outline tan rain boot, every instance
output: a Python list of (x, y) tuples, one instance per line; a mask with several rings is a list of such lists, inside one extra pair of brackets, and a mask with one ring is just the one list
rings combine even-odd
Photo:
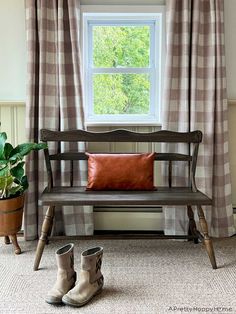
[(56, 251), (56, 258), (58, 269), (57, 275), (57, 279), (54, 285), (50, 291), (49, 292), (46, 298), (46, 302), (50, 304), (61, 304), (62, 302), (62, 298), (68, 291), (74, 287), (76, 280), (76, 273), (74, 270), (74, 244), (70, 243), (62, 247)]
[(81, 253), (81, 269), (78, 282), (75, 287), (62, 297), (62, 302), (68, 305), (79, 307), (84, 305), (90, 301), (94, 295), (98, 294), (102, 289), (104, 280), (101, 272), (101, 268), (103, 251), (103, 247), (94, 247), (96, 248), (91, 248)]

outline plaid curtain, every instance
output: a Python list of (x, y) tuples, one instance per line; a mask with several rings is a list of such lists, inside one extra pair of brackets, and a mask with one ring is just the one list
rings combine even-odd
[[(227, 237), (235, 233), (231, 200), (231, 188), (228, 151), (228, 117), (226, 91), (226, 80), (224, 38), (224, 13), (223, 0), (167, 0), (167, 49), (165, 95), (165, 105), (163, 113), (163, 128), (175, 131), (186, 131), (200, 129), (203, 133), (203, 142), (200, 147), (196, 179), (197, 187), (213, 199), (213, 207), (205, 208), (206, 218), (208, 222), (211, 235), (217, 237)], [(187, 233), (188, 221), (185, 208), (164, 208), (166, 234), (180, 234)], [(187, 182), (188, 165), (174, 166), (175, 184), (181, 185)], [(188, 148), (178, 145), (177, 150), (183, 153), (188, 153)], [(175, 148), (169, 146), (164, 148), (170, 151)]]
[[(48, 1), (42, 0), (25, 0), (28, 62), (28, 72), (26, 114), (27, 140), (37, 142), (39, 138), (39, 132), (41, 128), (47, 128), (55, 130), (84, 129), (84, 118), (80, 70), (79, 31), (80, 13), (78, 0), (52, 0)], [(38, 208), (38, 197), (47, 183), (43, 153), (29, 155), (27, 166), (27, 171), (29, 183), (24, 219), (25, 225), (25, 238), (28, 240), (37, 238), (41, 228), (42, 221), (46, 208)], [(53, 233), (63, 235), (88, 235), (93, 233), (93, 218), (92, 207), (86, 206), (84, 207), (70, 207), (56, 208)], [(60, 164), (54, 164), (53, 169), (56, 174), (55, 182), (64, 185), (68, 183), (69, 165), (67, 161)], [(74, 185), (86, 184), (86, 167), (81, 161), (74, 165)], [(68, 145), (54, 146), (50, 144), (49, 148), (56, 152), (66, 150)], [(84, 150), (83, 144), (77, 145), (72, 148)]]

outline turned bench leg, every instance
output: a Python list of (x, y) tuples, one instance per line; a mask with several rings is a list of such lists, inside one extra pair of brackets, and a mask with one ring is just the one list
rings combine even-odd
[(196, 232), (197, 232), (196, 223), (194, 219), (194, 214), (191, 206), (189, 204), (187, 207), (187, 212), (189, 220), (189, 226), (188, 235), (192, 235), (194, 238), (193, 237), (193, 242), (196, 244), (198, 244), (198, 236)]
[(205, 218), (204, 213), (201, 206), (197, 206), (198, 214), (199, 218), (199, 222), (204, 236), (204, 238), (203, 238), (206, 249), (213, 269), (217, 269), (216, 261), (213, 246), (212, 241), (208, 234), (208, 228), (207, 223)]
[(10, 244), (10, 241), (9, 236), (4, 236), (4, 242), (6, 245)]
[(50, 224), (46, 240), (46, 245), (50, 244), (49, 243), (49, 238), (51, 235), (52, 234), (53, 222), (54, 215), (55, 207), (53, 207), (53, 215), (51, 221), (50, 219)]
[(18, 243), (17, 236), (15, 233), (14, 235), (4, 236), (4, 243), (7, 245), (11, 243), (11, 241), (13, 245), (15, 250), (14, 253), (17, 254), (21, 254), (21, 249)]
[(41, 232), (41, 235), (39, 239), (36, 251), (35, 259), (34, 264), (34, 270), (38, 270), (38, 269), (43, 252), (45, 245), (47, 241), (50, 229), (53, 223), (54, 214), (54, 210), (55, 206), (49, 206), (48, 208), (45, 216), (44, 219)]
[(14, 247), (15, 251), (14, 250), (15, 254), (21, 254), (21, 249), (18, 243), (17, 239), (17, 235), (15, 233), (14, 235), (10, 235), (10, 238)]

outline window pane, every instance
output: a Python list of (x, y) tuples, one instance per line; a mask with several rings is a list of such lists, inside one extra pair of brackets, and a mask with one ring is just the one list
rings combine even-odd
[(148, 114), (150, 105), (150, 80), (148, 74), (93, 74), (93, 84), (94, 88), (93, 92), (94, 114)]
[(93, 26), (93, 61), (94, 67), (149, 67), (150, 43), (150, 26), (142, 26)]

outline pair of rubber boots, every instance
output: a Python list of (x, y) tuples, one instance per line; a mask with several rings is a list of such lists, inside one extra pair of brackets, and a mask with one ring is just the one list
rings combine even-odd
[(103, 251), (103, 247), (94, 247), (82, 252), (81, 257), (81, 268), (78, 281), (76, 284), (76, 273), (74, 270), (74, 245), (71, 243), (62, 247), (56, 251), (56, 259), (58, 268), (57, 279), (53, 287), (49, 292), (46, 298), (46, 302), (50, 304), (61, 304), (63, 303), (67, 305), (78, 307), (82, 306), (89, 302), (92, 298), (102, 290), (104, 280), (101, 272), (101, 268)]

